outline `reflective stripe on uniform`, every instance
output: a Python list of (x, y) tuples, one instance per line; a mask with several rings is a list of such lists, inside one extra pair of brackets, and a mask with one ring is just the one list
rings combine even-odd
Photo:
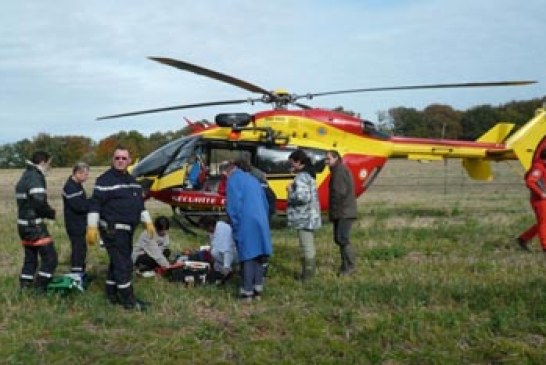
[(34, 276), (33, 275), (21, 274), (20, 277), (22, 279), (29, 280), (33, 280), (34, 278)]
[(32, 220), (28, 220), (18, 219), (17, 222), (20, 225), (29, 226), (27, 225), (34, 224), (39, 224), (43, 222), (43, 219), (39, 218), (38, 219)]
[(16, 198), (17, 199), (27, 199), (27, 194), (25, 193), (17, 193), (15, 194)]
[(103, 191), (109, 191), (121, 189), (130, 188), (141, 188), (143, 187), (139, 184), (118, 184), (116, 185), (108, 186), (104, 186), (96, 185), (95, 188), (96, 190)]
[(38, 188), (32, 188), (29, 190), (29, 194), (46, 194), (47, 192), (45, 188), (41, 187), (36, 187)]
[(39, 270), (38, 275), (43, 277), (50, 278), (52, 277), (52, 274), (50, 273), (45, 272), (41, 271), (40, 272)]
[(129, 280), (129, 282), (122, 284), (117, 285), (117, 288), (120, 289), (125, 289), (131, 286), (131, 282)]
[(113, 286), (117, 285), (116, 284), (116, 282), (111, 280), (106, 280), (106, 285)]
[(126, 224), (116, 223), (115, 225), (114, 223), (114, 228), (117, 229), (122, 230), (131, 231), (131, 226)]
[[(132, 229), (131, 225), (120, 223), (115, 223), (114, 225), (114, 229), (120, 230), (131, 231)], [(102, 220), (100, 220), (99, 223), (100, 226), (104, 228), (106, 228), (108, 227), (108, 223), (106, 221)]]
[(83, 194), (84, 193), (83, 190), (72, 194), (66, 194), (63, 190), (63, 196), (67, 199), (71, 199), (79, 196)]

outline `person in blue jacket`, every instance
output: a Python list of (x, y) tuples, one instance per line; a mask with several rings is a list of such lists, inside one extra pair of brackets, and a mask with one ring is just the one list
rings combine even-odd
[(272, 254), (272, 246), (268, 214), (269, 206), (263, 189), (258, 180), (254, 177), (238, 168), (233, 163), (227, 169), (226, 210), (230, 220), (241, 267), (242, 285), (240, 289), (240, 298), (249, 301), (253, 299), (259, 299), (264, 289), (264, 263)]

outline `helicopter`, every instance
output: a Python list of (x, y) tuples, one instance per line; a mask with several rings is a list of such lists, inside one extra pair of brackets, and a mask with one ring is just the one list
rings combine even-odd
[[(215, 116), (215, 124), (204, 124), (187, 121), (191, 131), (188, 135), (172, 141), (152, 152), (134, 165), (131, 172), (143, 186), (147, 196), (170, 205), (176, 217), (181, 217), (196, 226), (195, 218), (204, 215), (224, 215), (225, 196), (219, 191), (222, 177), (218, 167), (222, 161), (243, 159), (264, 174), (276, 197), (275, 208), (280, 214), (286, 210), (287, 202), (286, 186), (294, 177), (287, 157), (298, 148), (303, 149), (313, 161), (321, 210), (328, 210), (328, 186), (330, 173), (325, 163), (326, 152), (336, 150), (352, 174), (357, 197), (367, 191), (390, 157), (424, 161), (436, 161), (451, 158), (459, 158), (471, 179), (492, 180), (490, 161), (519, 160), (526, 171), (546, 143), (546, 111), (540, 108), (534, 117), (514, 133), (510, 134), (515, 125), (511, 123), (498, 123), (475, 141), (417, 138), (387, 135), (378, 130), (370, 121), (332, 110), (311, 107), (301, 101), (329, 95), (369, 92), (424, 89), (515, 86), (532, 84), (537, 81), (513, 81), (436, 84), (352, 89), (302, 94), (292, 94), (284, 90), (270, 91), (244, 80), (200, 66), (172, 58), (150, 57), (153, 61), (229, 84), (260, 95), (252, 98), (215, 101), (173, 106), (111, 115), (96, 118), (101, 120), (192, 108), (234, 104), (259, 103), (271, 104), (274, 108), (253, 114), (243, 113), (221, 113)], [(187, 185), (191, 164), (199, 163), (200, 171), (206, 171), (198, 187)], [(182, 229), (192, 232), (179, 219)]]

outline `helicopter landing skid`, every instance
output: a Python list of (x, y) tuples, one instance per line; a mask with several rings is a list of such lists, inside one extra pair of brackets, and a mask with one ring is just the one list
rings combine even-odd
[(186, 233), (194, 236), (197, 234), (189, 227), (195, 227), (199, 228), (199, 224), (198, 219), (204, 216), (215, 216), (219, 217), (227, 214), (224, 212), (196, 211), (183, 211), (178, 207), (172, 207), (173, 215), (173, 221)]

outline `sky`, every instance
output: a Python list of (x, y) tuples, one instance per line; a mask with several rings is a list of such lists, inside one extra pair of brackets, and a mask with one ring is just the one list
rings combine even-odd
[(128, 0), (58, 1), (25, 0), (0, 2), (0, 144), (11, 143), (43, 133), (54, 135), (84, 135), (97, 141), (121, 130), (136, 130), (145, 135), (179, 129), (185, 125), (184, 118), (213, 120), (215, 114), (222, 112), (257, 112), (271, 107), (264, 104), (198, 108), (102, 121), (95, 120), (100, 116), (167, 106), (260, 96), (237, 87), (151, 61), (150, 56), (176, 58), (243, 79), (268, 90), (282, 88), (298, 94), (360, 88), (422, 84), (514, 80), (537, 80), (538, 84), (520, 87), (382, 92), (326, 96), (303, 102), (312, 106), (327, 108), (341, 106), (375, 122), (379, 112), (400, 106), (421, 109), (432, 103), (447, 104), (461, 110), (483, 104), (499, 105), (510, 101), (544, 97), (546, 93), (546, 23), (543, 18), (544, 0), (297, 0), (255, 1)]

